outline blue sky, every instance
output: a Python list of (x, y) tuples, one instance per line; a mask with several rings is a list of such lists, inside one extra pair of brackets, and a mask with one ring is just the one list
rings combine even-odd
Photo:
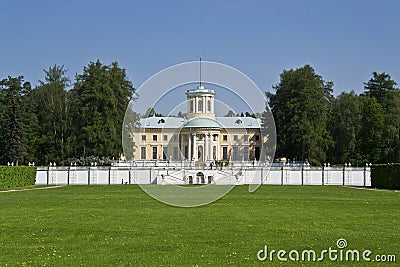
[(72, 79), (76, 73), (81, 73), (84, 66), (97, 59), (107, 64), (116, 59), (127, 71), (136, 88), (153, 74), (169, 66), (188, 61), (197, 60), (200, 55), (206, 60), (227, 64), (247, 74), (263, 91), (270, 90), (272, 85), (279, 82), (279, 74), (285, 69), (297, 68), (306, 64), (311, 64), (324, 79), (335, 83), (335, 94), (352, 89), (359, 93), (363, 91), (363, 83), (370, 79), (372, 71), (387, 72), (400, 83), (400, 1), (337, 0), (301, 1), (105, 1), (49, 1), (41, 0), (31, 1), (2, 1), (0, 12), (1, 37), (0, 42), (0, 77), (22, 75), (34, 84), (43, 79), (43, 70), (54, 64), (65, 65)]

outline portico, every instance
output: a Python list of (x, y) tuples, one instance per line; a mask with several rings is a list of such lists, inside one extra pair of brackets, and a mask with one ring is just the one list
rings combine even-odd
[(190, 128), (185, 131), (181, 131), (179, 140), (181, 151), (180, 160), (186, 160), (199, 161), (203, 162), (215, 160), (220, 160), (217, 148), (220, 146), (219, 142), (219, 138), (220, 132), (215, 129), (204, 129), (198, 130)]

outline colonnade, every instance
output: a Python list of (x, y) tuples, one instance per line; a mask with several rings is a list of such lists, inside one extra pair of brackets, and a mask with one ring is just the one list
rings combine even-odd
[[(185, 133), (180, 133), (180, 140), (181, 160), (187, 159), (194, 161), (198, 161), (219, 160), (219, 153), (220, 155), (219, 146), (220, 148), (219, 139), (219, 132), (203, 132), (199, 133), (193, 132), (189, 132)], [(187, 147), (187, 152), (185, 151)], [(200, 137), (200, 140), (197, 138)]]

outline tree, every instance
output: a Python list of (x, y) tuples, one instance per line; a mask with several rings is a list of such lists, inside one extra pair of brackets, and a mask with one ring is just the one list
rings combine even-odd
[(229, 110), (227, 114), (226, 113), (225, 117), (234, 117), (237, 115), (231, 110)]
[(382, 73), (373, 72), (372, 74), (373, 76), (368, 82), (364, 83), (364, 88), (366, 92), (367, 95), (371, 97), (375, 97), (377, 99), (378, 103), (381, 103), (385, 100), (383, 99), (387, 94), (396, 90), (395, 85), (396, 87), (397, 83), (391, 79), (390, 75), (384, 72)]
[(331, 95), (333, 83), (324, 81), (321, 76), (317, 75), (311, 66), (305, 65), (304, 67), (293, 70), (284, 70), (280, 77), (280, 82), (273, 87), (275, 94), (267, 93), (271, 109), (274, 116), (277, 130), (277, 155), (286, 157), (307, 160), (312, 164), (320, 164), (326, 160), (326, 153), (328, 149), (332, 144), (331, 138), (327, 129), (327, 122), (329, 118), (329, 108), (332, 97)]
[(2, 124), (1, 133), (2, 161), (4, 164), (8, 162), (13, 162), (17, 165), (23, 162), (27, 152), (25, 135), (26, 129), (24, 122), (24, 104), (22, 98), (25, 95), (29, 93), (31, 87), (29, 82), (24, 82), (23, 76), (15, 77), (10, 76), (6, 79), (3, 79), (0, 83), (0, 91), (2, 91), (2, 102), (1, 104), (3, 107), (1, 119), (1, 126)]
[(164, 117), (163, 114), (159, 113), (157, 113), (153, 107), (149, 108), (148, 108), (143, 116), (143, 118), (154, 117)]
[(397, 88), (395, 91), (391, 91), (386, 94), (384, 101), (381, 105), (384, 110), (384, 124), (385, 126), (383, 130), (383, 157), (386, 162), (400, 162), (400, 92)]
[(69, 80), (66, 75), (66, 71), (63, 66), (54, 65), (47, 70), (43, 70), (45, 74), (45, 81), (39, 81), (40, 85), (33, 90), (31, 94), (33, 99), (33, 111), (37, 118), (37, 127), (36, 132), (37, 138), (29, 142), (35, 146), (34, 150), (36, 153), (36, 158), (39, 163), (46, 164), (51, 161), (60, 164), (66, 160), (66, 143), (67, 135), (68, 113), (68, 101), (66, 88), (69, 86)]
[(384, 115), (383, 110), (381, 106), (377, 101), (375, 97), (363, 97), (362, 100), (363, 101), (361, 126), (359, 139), (361, 144), (360, 148), (363, 164), (364, 162), (375, 163), (382, 162), (382, 152), (383, 146), (382, 137), (384, 125)]
[(134, 156), (135, 152), (135, 143), (139, 140), (134, 140), (134, 138), (135, 134), (139, 133), (143, 130), (140, 127), (140, 114), (135, 112), (132, 105), (132, 102), (131, 102), (125, 113), (123, 127), (122, 132), (123, 148), (124, 154), (127, 160), (135, 160)]
[(261, 152), (262, 152), (261, 158), (266, 160), (269, 161), (273, 161), (274, 159), (275, 152), (276, 148), (276, 131), (273, 114), (272, 113), (269, 107), (266, 105), (265, 111), (261, 114), (261, 128), (262, 144), (262, 148)]
[(89, 65), (84, 67), (82, 74), (76, 76), (74, 87), (69, 94), (71, 109), (70, 113), (71, 129), (71, 134), (69, 137), (70, 156), (75, 156), (118, 157), (122, 150), (121, 139), (125, 110), (129, 102), (134, 96), (135, 91), (131, 81), (127, 78), (125, 69), (120, 68), (117, 61), (108, 66), (98, 61), (89, 63)]
[(383, 154), (379, 157), (382, 162), (398, 162), (400, 159), (400, 135), (399, 131), (400, 127), (400, 90), (396, 87), (397, 83), (391, 79), (390, 75), (384, 72), (382, 73), (372, 72), (373, 77), (368, 82), (364, 83), (365, 94), (371, 98), (375, 98), (377, 102), (382, 108), (384, 120), (384, 127), (381, 134), (382, 142), (382, 147), (378, 150)]
[(362, 103), (359, 96), (357, 96), (353, 90), (349, 93), (342, 93), (333, 101), (331, 117), (328, 128), (333, 139), (334, 144), (329, 151), (329, 159), (331, 163), (341, 163), (350, 162), (354, 165), (358, 165), (360, 159), (360, 155), (358, 137), (361, 126), (362, 110)]

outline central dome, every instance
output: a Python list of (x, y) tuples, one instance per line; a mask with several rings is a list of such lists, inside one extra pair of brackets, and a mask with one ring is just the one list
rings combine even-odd
[(193, 118), (185, 123), (183, 126), (183, 127), (188, 128), (224, 128), (221, 124), (214, 119), (208, 118)]

